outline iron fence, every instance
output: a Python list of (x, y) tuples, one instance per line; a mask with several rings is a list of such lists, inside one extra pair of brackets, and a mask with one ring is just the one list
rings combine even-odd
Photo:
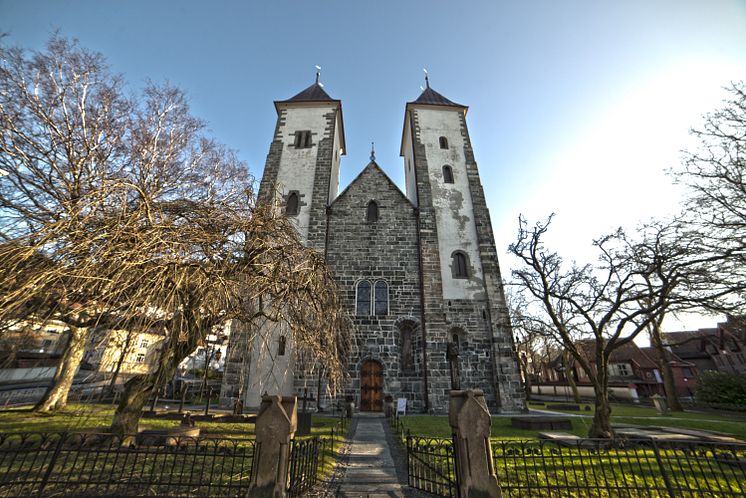
[(319, 468), (323, 463), (324, 446), (334, 440), (332, 439), (322, 439), (318, 437), (298, 439), (291, 440), (291, 446), (288, 477), (287, 493), (291, 497), (299, 497), (314, 486), (318, 480), (320, 472)]
[[(746, 444), (699, 442), (689, 440), (671, 441), (639, 440), (581, 440), (538, 441), (491, 440), (494, 468), (504, 497), (580, 497), (721, 498), (746, 496)], [(453, 440), (446, 438), (429, 438), (408, 436), (406, 440), (408, 480), (410, 486), (437, 496), (459, 497), (458, 480)]]
[(420, 437), (408, 435), (406, 439), (408, 485), (412, 487), (439, 496), (454, 498), (458, 498), (458, 484), (453, 439)]
[[(122, 438), (107, 434), (65, 432), (61, 433), (24, 433), (0, 434), (0, 497), (95, 496), (110, 496), (237, 497), (246, 495), (250, 484), (255, 450), (253, 435), (233, 435), (229, 437), (190, 437), (170, 435), (130, 436)], [(335, 440), (349, 431), (350, 421), (341, 417), (326, 436), (294, 439), (291, 443), (287, 489), (291, 497), (301, 496), (320, 480), (324, 470), (336, 458)]]
[(492, 441), (493, 459), (498, 481), (505, 497), (564, 497), (587, 496), (612, 497), (668, 497), (672, 498), (697, 497), (746, 497), (746, 445), (738, 444), (695, 442), (689, 440), (660, 442), (653, 440), (582, 440), (546, 441)]
[(155, 496), (162, 495), (183, 497), (202, 496), (242, 496), (246, 494), (251, 475), (254, 452), (254, 441), (249, 439), (198, 438), (170, 436), (160, 446), (135, 444), (133, 437), (120, 438), (111, 435), (71, 433), (0, 434), (0, 497), (29, 496)]

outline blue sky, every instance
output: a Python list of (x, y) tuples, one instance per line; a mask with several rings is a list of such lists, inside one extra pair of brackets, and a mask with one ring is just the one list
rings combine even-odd
[(7, 43), (41, 49), (52, 30), (79, 39), (82, 45), (104, 53), (113, 69), (135, 87), (147, 79), (168, 80), (188, 91), (194, 113), (206, 120), (217, 139), (237, 151), (259, 178), (276, 122), (272, 101), (286, 99), (312, 83), (316, 64), (321, 66), (326, 91), (343, 102), (348, 153), (342, 164), (342, 188), (367, 165), (371, 140), (376, 142), (377, 161), (398, 185), (403, 186), (403, 168), (398, 153), (405, 103), (416, 98), (423, 83), (422, 67), (429, 69), (432, 87), (454, 101), (470, 106), (467, 120), (489, 205), (505, 277), (513, 263), (504, 251), (516, 234), (518, 214), (523, 213), (535, 220), (552, 212), (559, 213), (549, 241), (569, 259), (587, 259), (590, 240), (620, 225), (630, 226), (647, 217), (676, 211), (679, 194), (663, 171), (679, 164), (680, 150), (688, 146), (687, 130), (724, 97), (722, 87), (732, 80), (746, 79), (746, 0), (672, 1), (638, 0), (613, 1), (386, 1), (369, 2), (335, 1), (72, 1), (0, 0), (0, 31), (8, 33)]

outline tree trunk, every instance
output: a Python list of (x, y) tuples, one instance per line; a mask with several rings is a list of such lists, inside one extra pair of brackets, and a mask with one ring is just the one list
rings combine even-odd
[(567, 382), (572, 392), (574, 403), (580, 403), (581, 401), (579, 391), (576, 383), (574, 379), (572, 370), (568, 371), (566, 369), (565, 374)]
[(614, 432), (611, 426), (611, 409), (609, 401), (608, 376), (608, 359), (599, 354), (596, 369), (596, 378), (594, 383), (595, 399), (595, 411), (593, 419), (588, 435), (589, 438), (598, 438), (609, 439), (614, 437)]
[(525, 356), (522, 360), (520, 354), (518, 358), (519, 365), (523, 373), (524, 383), (524, 388), (526, 401), (531, 400), (531, 394), (532, 396), (531, 387), (531, 380), (530, 375), (528, 369), (528, 362), (525, 358)]
[(563, 364), (565, 367), (564, 375), (566, 381), (570, 387), (573, 394), (573, 398), (575, 403), (580, 403), (580, 398), (579, 391), (577, 385), (573, 376), (573, 370), (571, 367), (573, 363), (573, 360), (569, 351), (565, 350), (563, 353)]
[(47, 390), (42, 398), (34, 407), (34, 411), (39, 412), (50, 412), (63, 409), (66, 405), (68, 396), (75, 376), (84, 356), (88, 329), (70, 326), (70, 335), (69, 339), (59, 363), (51, 385)]
[(131, 346), (132, 339), (134, 335), (131, 331), (128, 331), (126, 335), (125, 342), (120, 352), (120, 355), (117, 361), (109, 387), (109, 394), (113, 395), (116, 384), (123, 364), (127, 354), (128, 354)]
[(652, 325), (650, 332), (651, 345), (655, 348), (659, 367), (663, 381), (666, 398), (668, 406), (671, 411), (680, 412), (684, 411), (676, 391), (673, 375), (673, 371), (670, 364), (666, 358), (665, 349), (662, 342), (660, 327), (661, 320), (656, 320)]
[(137, 375), (128, 380), (125, 384), (124, 391), (115, 412), (110, 430), (115, 435), (122, 437), (136, 434), (143, 409), (155, 387), (157, 374), (148, 374), (146, 375)]

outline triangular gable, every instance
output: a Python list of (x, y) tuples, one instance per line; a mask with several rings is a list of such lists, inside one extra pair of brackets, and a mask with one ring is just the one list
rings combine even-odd
[(390, 178), (375, 161), (371, 161), (330, 204), (331, 208), (337, 201), (345, 196), (352, 186), (359, 182), (365, 173), (369, 170), (376, 172), (382, 176), (393, 188), (401, 197), (405, 201), (411, 206), (415, 207), (412, 203), (393, 181)]

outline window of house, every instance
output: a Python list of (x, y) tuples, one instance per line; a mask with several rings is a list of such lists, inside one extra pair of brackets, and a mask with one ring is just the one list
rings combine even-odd
[(278, 340), (278, 356), (284, 356), (286, 351), (286, 337), (284, 336), (280, 336)]
[(379, 211), (377, 203), (375, 201), (371, 200), (368, 204), (367, 208), (366, 219), (367, 222), (374, 222), (378, 221), (379, 217)]
[(449, 147), (447, 138), (443, 136), (440, 136), (439, 139), (439, 144), (441, 149), (448, 149)]
[(291, 192), (287, 198), (285, 214), (288, 216), (294, 216), (298, 215), (299, 211), (299, 197), (297, 192)]
[(356, 315), (361, 316), (365, 316), (370, 314), (371, 302), (371, 286), (370, 282), (364, 280), (359, 282), (357, 286), (356, 305)]
[(694, 377), (694, 375), (692, 369), (688, 367), (683, 367), (682, 370), (683, 376), (686, 378), (690, 378)]
[(454, 183), (453, 171), (452, 170), (451, 166), (447, 165), (444, 165), (442, 169), (443, 173), (443, 179), (444, 183)]
[(386, 282), (382, 281), (378, 281), (375, 285), (375, 315), (388, 315), (388, 286)]
[(149, 340), (144, 338), (142, 338), (140, 344), (140, 348), (147, 348), (149, 345)]
[(631, 370), (630, 365), (626, 364), (615, 364), (617, 375), (622, 376), (629, 376), (633, 375)]
[(309, 148), (312, 146), (311, 137), (311, 130), (304, 130), (302, 131), (296, 131), (295, 135), (295, 139), (294, 146), (297, 148)]
[(143, 363), (145, 359), (145, 354), (143, 353), (138, 353), (135, 359), (135, 363)]
[(457, 251), (452, 254), (452, 269), (454, 278), (469, 278), (467, 257), (462, 251)]

